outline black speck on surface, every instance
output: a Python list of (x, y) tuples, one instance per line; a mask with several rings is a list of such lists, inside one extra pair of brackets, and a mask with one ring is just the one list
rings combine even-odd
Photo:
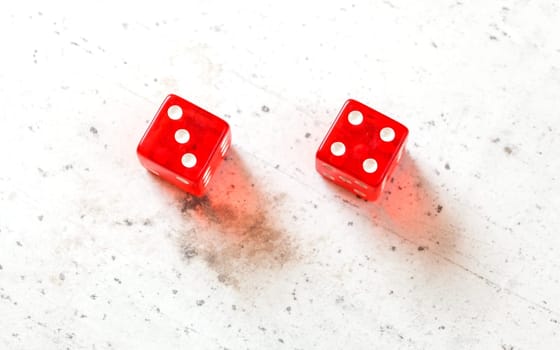
[(495, 138), (490, 141), (493, 143), (499, 143), (500, 142), (500, 138), (498, 137)]
[(124, 219), (123, 221), (126, 226), (132, 226), (133, 224), (133, 223), (130, 219), (126, 218), (128, 219)]
[(511, 147), (507, 146), (504, 147), (504, 152), (509, 155), (512, 154), (513, 150)]
[(16, 244), (21, 247), (23, 246), (21, 242), (20, 241), (16, 241)]
[(173, 288), (172, 292), (175, 296), (178, 292), (178, 290), (174, 289)]
[(443, 206), (442, 205), (438, 205), (437, 208), (437, 213), (441, 213), (441, 212), (443, 208)]
[(348, 221), (347, 224), (349, 226), (353, 226), (354, 225), (353, 221)]
[(47, 177), (47, 172), (41, 168), (37, 168), (42, 177)]
[(394, 251), (396, 251), (396, 247), (395, 246), (391, 246), (391, 250)]
[(450, 170), (450, 166), (449, 163), (446, 163), (444, 167), (445, 167), (446, 170)]
[(279, 169), (280, 165), (278, 164), (276, 164), (274, 168), (277, 169)]
[(427, 249), (427, 247), (423, 246), (418, 246), (417, 250), (419, 251), (423, 251)]
[(278, 338), (278, 341), (283, 344), (284, 344), (284, 340), (280, 338)]
[(92, 126), (91, 126), (89, 130), (92, 134), (97, 135), (98, 133), (98, 131), (96, 127)]
[(189, 260), (197, 256), (198, 254), (198, 252), (196, 248), (189, 245), (190, 246), (187, 246), (183, 247), (183, 256), (188, 260)]
[(44, 217), (43, 215), (40, 215), (36, 218), (40, 221), (42, 221)]
[(490, 35), (489, 38), (490, 40), (497, 41), (498, 40), (496, 36), (492, 35)]
[(66, 171), (73, 169), (73, 165), (72, 164), (68, 164), (66, 165), (62, 168)]
[(201, 306), (205, 304), (205, 301), (201, 299), (202, 300), (197, 300), (196, 303), (197, 306)]
[(288, 313), (291, 312), (291, 306), (288, 306), (287, 308), (286, 306), (286, 310)]
[(305, 134), (305, 138), (309, 138), (311, 135), (311, 133), (307, 132)]
[(118, 277), (117, 279), (115, 276), (114, 281), (120, 284), (122, 284), (122, 282)]
[(90, 295), (90, 297), (92, 300), (96, 300), (97, 298), (98, 297), (94, 294)]
[(3, 270), (3, 267), (0, 263), (0, 270)]
[(261, 107), (261, 110), (266, 113), (268, 113), (270, 110), (268, 106), (264, 105)]
[(61, 272), (60, 274), (59, 272), (59, 279), (62, 281), (66, 280), (65, 279), (65, 274)]

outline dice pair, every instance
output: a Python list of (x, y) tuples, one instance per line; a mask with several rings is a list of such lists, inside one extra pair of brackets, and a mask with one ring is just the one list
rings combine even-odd
[[(137, 152), (140, 161), (145, 168), (185, 191), (200, 197), (207, 187), (211, 178), (231, 145), (231, 133), (229, 125), (223, 120), (201, 108), (175, 95), (169, 95), (164, 101), (138, 145)], [(316, 170), (326, 178), (367, 200), (374, 200), (378, 198), (403, 153), (408, 131), (406, 127), (392, 119), (354, 100), (347, 100), (327, 133), (316, 154)]]

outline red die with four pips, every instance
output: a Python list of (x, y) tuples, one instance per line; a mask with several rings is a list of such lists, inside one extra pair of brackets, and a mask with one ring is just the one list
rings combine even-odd
[(143, 166), (153, 173), (187, 192), (197, 196), (202, 195), (207, 187), (210, 180), (231, 145), (231, 134), (229, 125), (223, 120), (216, 116), (180, 97), (172, 94), (167, 96), (142, 138), (137, 148), (137, 154)]
[(398, 122), (355, 100), (347, 100), (327, 133), (316, 154), (316, 170), (326, 178), (367, 200), (374, 200), (378, 198), (386, 183), (403, 154), (408, 133), (408, 129)]

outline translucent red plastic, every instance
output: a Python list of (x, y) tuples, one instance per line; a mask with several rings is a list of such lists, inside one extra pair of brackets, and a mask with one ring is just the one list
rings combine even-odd
[(408, 135), (408, 129), (400, 123), (355, 100), (347, 100), (327, 133), (316, 154), (316, 170), (326, 178), (367, 200), (374, 200), (379, 197), (403, 153)]
[(191, 194), (201, 196), (207, 187), (210, 180), (231, 145), (231, 134), (229, 125), (222, 119), (178, 96), (172, 94), (167, 96), (146, 131), (137, 148), (137, 154), (142, 165), (151, 172)]

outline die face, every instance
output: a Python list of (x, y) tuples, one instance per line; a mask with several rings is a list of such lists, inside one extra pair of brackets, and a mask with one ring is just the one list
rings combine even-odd
[(355, 100), (348, 100), (342, 108), (320, 146), (316, 156), (316, 167), (318, 172), (335, 183), (352, 191), (365, 199), (373, 200), (378, 197), (392, 171), (400, 159), (408, 134), (408, 130), (405, 126), (394, 120)]
[(137, 152), (139, 158), (144, 167), (184, 190), (196, 195), (202, 194), (216, 168), (229, 148), (231, 143), (230, 127), (226, 122), (201, 108), (176, 95), (168, 95), (162, 104), (138, 145)]

